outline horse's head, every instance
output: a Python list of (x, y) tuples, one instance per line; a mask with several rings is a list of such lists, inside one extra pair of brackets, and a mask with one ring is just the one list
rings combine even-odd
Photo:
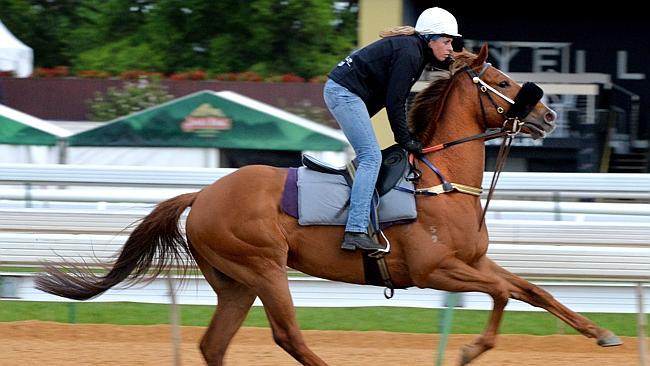
[(522, 86), (502, 72), (486, 62), (488, 54), (488, 47), (485, 43), (479, 53), (473, 58), (466, 53), (462, 56), (458, 55), (459, 60), (465, 58), (466, 61), (460, 61), (454, 65), (457, 71), (461, 71), (467, 74), (476, 87), (481, 104), (481, 113), (485, 115), (484, 122), (488, 127), (498, 127), (506, 121), (513, 123), (521, 123), (521, 132), (526, 133), (535, 139), (544, 137), (555, 128), (556, 113), (547, 107), (541, 100), (543, 92), (535, 83), (526, 83)]
[(522, 86), (486, 61), (488, 54), (488, 48), (485, 44), (477, 55), (464, 50), (453, 55), (455, 60), (450, 68), (450, 72), (435, 81), (418, 95), (409, 116), (411, 128), (421, 141), (426, 142), (430, 141), (435, 131), (437, 122), (445, 114), (456, 123), (460, 123), (459, 119), (472, 119), (484, 130), (490, 128), (506, 128), (510, 130), (529, 134), (533, 139), (543, 138), (555, 128), (556, 113), (545, 105), (541, 100), (544, 92), (534, 83), (526, 83)]

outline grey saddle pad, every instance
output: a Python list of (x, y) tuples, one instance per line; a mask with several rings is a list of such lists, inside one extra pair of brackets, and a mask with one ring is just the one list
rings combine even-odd
[[(314, 171), (301, 166), (297, 171), (298, 203), (298, 220), (300, 225), (345, 225), (348, 213), (348, 207), (343, 208), (347, 202), (350, 194), (350, 189), (343, 176), (335, 174), (327, 174)], [(406, 220), (412, 220), (416, 218), (416, 211), (415, 198), (413, 194), (393, 189), (381, 197), (378, 208), (379, 223), (387, 223)], [(413, 184), (402, 178), (397, 185), (410, 189), (414, 189)]]

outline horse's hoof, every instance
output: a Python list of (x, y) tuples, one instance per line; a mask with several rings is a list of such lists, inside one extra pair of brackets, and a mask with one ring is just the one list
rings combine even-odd
[(608, 336), (598, 340), (597, 343), (599, 346), (604, 347), (618, 346), (623, 344), (622, 340), (617, 336), (615, 335), (611, 335), (609, 336)]
[(474, 350), (473, 351), (474, 346), (466, 345), (461, 348), (461, 352), (459, 361), (459, 365), (462, 366), (468, 365), (476, 356)]

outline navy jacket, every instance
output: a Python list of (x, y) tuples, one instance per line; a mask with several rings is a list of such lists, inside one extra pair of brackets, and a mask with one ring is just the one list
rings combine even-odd
[(410, 90), (421, 74), (427, 63), (432, 62), (434, 57), (426, 42), (418, 34), (407, 36), (396, 36), (383, 38), (349, 55), (342, 61), (329, 73), (328, 77), (357, 95), (363, 100), (371, 117), (385, 106), (396, 142), (403, 145), (410, 139), (406, 116), (406, 104)]

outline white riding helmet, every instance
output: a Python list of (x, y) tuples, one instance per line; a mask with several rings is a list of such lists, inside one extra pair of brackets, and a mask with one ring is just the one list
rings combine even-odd
[(462, 37), (458, 32), (458, 26), (455, 17), (448, 11), (438, 7), (433, 7), (425, 10), (419, 16), (415, 26), (416, 31), (421, 34), (440, 34), (455, 37)]

